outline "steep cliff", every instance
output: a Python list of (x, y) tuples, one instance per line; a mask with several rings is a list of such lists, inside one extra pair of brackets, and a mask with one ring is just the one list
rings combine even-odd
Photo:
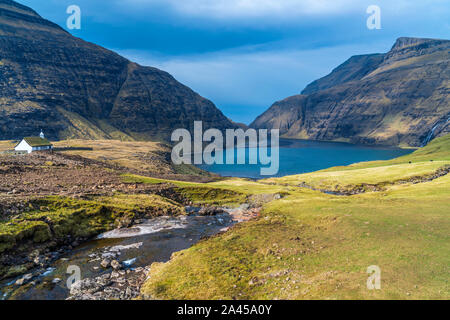
[(254, 128), (279, 128), (284, 136), (291, 138), (352, 142), (356, 143), (413, 146), (417, 147), (425, 144), (435, 137), (444, 135), (450, 132), (450, 41), (446, 40), (407, 38), (399, 38), (388, 53), (353, 57), (334, 70), (331, 74), (308, 85), (301, 95), (297, 95), (275, 103), (250, 125)]
[(24, 136), (36, 135), (42, 127), (49, 139), (73, 138), (167, 139), (174, 128), (191, 128), (194, 120), (202, 120), (205, 127), (230, 128), (235, 127), (212, 103), (178, 82), (169, 74), (155, 68), (140, 66), (106, 49), (72, 36), (57, 25), (42, 18), (32, 9), (9, 0), (0, 0), (0, 139), (18, 139)]

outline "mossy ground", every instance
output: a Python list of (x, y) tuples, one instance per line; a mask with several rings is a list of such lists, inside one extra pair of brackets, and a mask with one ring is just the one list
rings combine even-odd
[(129, 174), (124, 174), (122, 177), (124, 182), (131, 183), (160, 184), (170, 184), (175, 186), (175, 191), (179, 193), (182, 197), (198, 205), (223, 205), (234, 206), (247, 201), (247, 198), (253, 195), (264, 194), (284, 193), (291, 188), (288, 186), (275, 186), (244, 179), (236, 178), (207, 183), (200, 183), (160, 179)]
[[(342, 168), (332, 168), (321, 172), (272, 180), (270, 188), (288, 193), (285, 197), (266, 204), (259, 219), (240, 224), (225, 233), (201, 242), (190, 248), (174, 255), (168, 263), (153, 264), (150, 278), (142, 288), (143, 297), (168, 299), (450, 299), (450, 293), (450, 175), (421, 183), (388, 184), (383, 192), (372, 192), (351, 196), (335, 196), (302, 188), (285, 186), (286, 181), (322, 181), (329, 178), (328, 185), (382, 182), (401, 179), (411, 175), (416, 176), (429, 173), (450, 160), (450, 135), (436, 140), (428, 146), (410, 155), (393, 160), (364, 163)], [(263, 183), (232, 179), (215, 183), (232, 190), (261, 190), (265, 188)], [(381, 290), (368, 290), (366, 284), (368, 278), (367, 267), (377, 265), (381, 270)]]

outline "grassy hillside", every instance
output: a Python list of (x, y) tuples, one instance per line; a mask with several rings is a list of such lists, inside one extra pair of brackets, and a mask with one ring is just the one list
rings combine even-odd
[(436, 139), (425, 148), (416, 150), (414, 153), (388, 161), (380, 161), (364, 162), (344, 167), (335, 167), (311, 173), (263, 180), (264, 182), (269, 183), (295, 185), (305, 184), (315, 188), (335, 191), (339, 190), (342, 191), (355, 189), (368, 184), (384, 188), (386, 185), (393, 184), (403, 183), (408, 181), (419, 180), (420, 177), (426, 178), (433, 175), (438, 169), (450, 167), (450, 134), (449, 135)]
[[(420, 147), (433, 128), (434, 137), (440, 137), (450, 133), (450, 122), (446, 121), (450, 110), (450, 95), (438, 88), (448, 88), (450, 76), (450, 67), (448, 69), (450, 41), (437, 39), (399, 38), (389, 52), (385, 54), (361, 55), (352, 57), (336, 68), (328, 75), (311, 83), (300, 95), (295, 95), (276, 102), (249, 126), (253, 128), (280, 129), (281, 136), (286, 138), (385, 145), (405, 147)], [(415, 85), (419, 81), (425, 85), (419, 87)]]
[(1, 141), (0, 142), (0, 152), (1, 152), (14, 149), (15, 145), (16, 146), (19, 141), (3, 140)]
[[(175, 254), (169, 263), (153, 263), (150, 277), (142, 289), (143, 298), (184, 299), (431, 299), (450, 299), (449, 273), (450, 269), (450, 174), (433, 179), (407, 180), (412, 177), (427, 177), (438, 169), (450, 163), (450, 136), (446, 136), (411, 154), (394, 160), (363, 163), (347, 167), (334, 168), (314, 173), (257, 182), (234, 179), (203, 185), (247, 192), (283, 192), (285, 197), (265, 204), (259, 219), (243, 223), (225, 233), (201, 242), (191, 248)], [(368, 192), (351, 196), (336, 196), (296, 186), (302, 182), (331, 188), (336, 184), (344, 186), (366, 183), (384, 183), (383, 192)], [(381, 290), (367, 290), (367, 267), (377, 265), (381, 270)]]
[[(173, 165), (170, 160), (170, 148), (167, 144), (151, 141), (133, 141), (122, 135), (118, 132), (114, 132), (112, 128), (108, 128), (104, 122), (102, 126), (107, 129), (110, 134), (116, 136), (116, 140), (107, 139), (100, 135), (97, 136), (98, 140), (70, 139), (52, 142), (56, 151), (60, 153), (71, 155), (77, 155), (86, 158), (105, 162), (121, 166), (129, 169), (134, 172), (144, 173), (149, 175), (160, 176), (172, 175), (180, 179), (182, 175), (211, 177), (212, 175), (192, 165)], [(0, 141), (0, 153), (6, 151), (13, 150), (18, 141), (6, 140), (8, 141)]]
[(83, 157), (95, 160), (105, 161), (132, 169), (146, 171), (164, 173), (171, 173), (173, 170), (169, 162), (165, 159), (164, 155), (169, 149), (160, 143), (154, 142), (121, 141), (117, 140), (87, 140), (76, 139), (72, 140), (65, 140), (54, 143), (54, 147), (60, 152), (75, 155), (79, 155)]

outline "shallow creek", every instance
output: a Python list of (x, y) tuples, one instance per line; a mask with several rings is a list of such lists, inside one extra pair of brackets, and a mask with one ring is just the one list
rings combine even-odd
[(226, 212), (212, 216), (202, 216), (197, 214), (199, 208), (187, 207), (189, 215), (173, 217), (164, 216), (142, 221), (141, 223), (125, 229), (117, 229), (101, 234), (96, 238), (81, 245), (55, 260), (48, 269), (29, 271), (33, 276), (26, 284), (20, 286), (15, 283), (20, 277), (0, 282), (0, 299), (42, 299), (46, 300), (65, 299), (69, 297), (69, 290), (66, 283), (69, 277), (73, 274), (67, 273), (69, 266), (79, 267), (81, 279), (92, 279), (112, 272), (111, 268), (104, 268), (100, 265), (103, 259), (114, 259), (121, 263), (121, 273), (130, 273), (141, 270), (155, 262), (167, 262), (173, 253), (190, 247), (201, 239), (218, 233), (238, 222), (247, 219), (246, 208), (231, 209), (223, 208)]

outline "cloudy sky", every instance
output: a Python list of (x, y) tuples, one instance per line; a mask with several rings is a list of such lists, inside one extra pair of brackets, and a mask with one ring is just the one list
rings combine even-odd
[[(324, 75), (353, 55), (388, 51), (398, 37), (405, 36), (450, 39), (450, 0), (181, 0), (18, 0), (24, 4), (30, 6), (45, 18), (57, 23), (66, 29), (67, 10), (68, 5), (79, 5), (82, 15), (81, 30), (67, 30), (75, 35), (113, 50), (140, 64), (154, 66), (169, 72), (176, 78), (203, 96), (210, 99), (230, 118), (239, 122), (249, 123), (274, 102), (298, 93), (310, 82)], [(381, 9), (381, 30), (368, 30), (366, 22), (369, 16), (366, 9), (371, 5), (378, 5)]]

